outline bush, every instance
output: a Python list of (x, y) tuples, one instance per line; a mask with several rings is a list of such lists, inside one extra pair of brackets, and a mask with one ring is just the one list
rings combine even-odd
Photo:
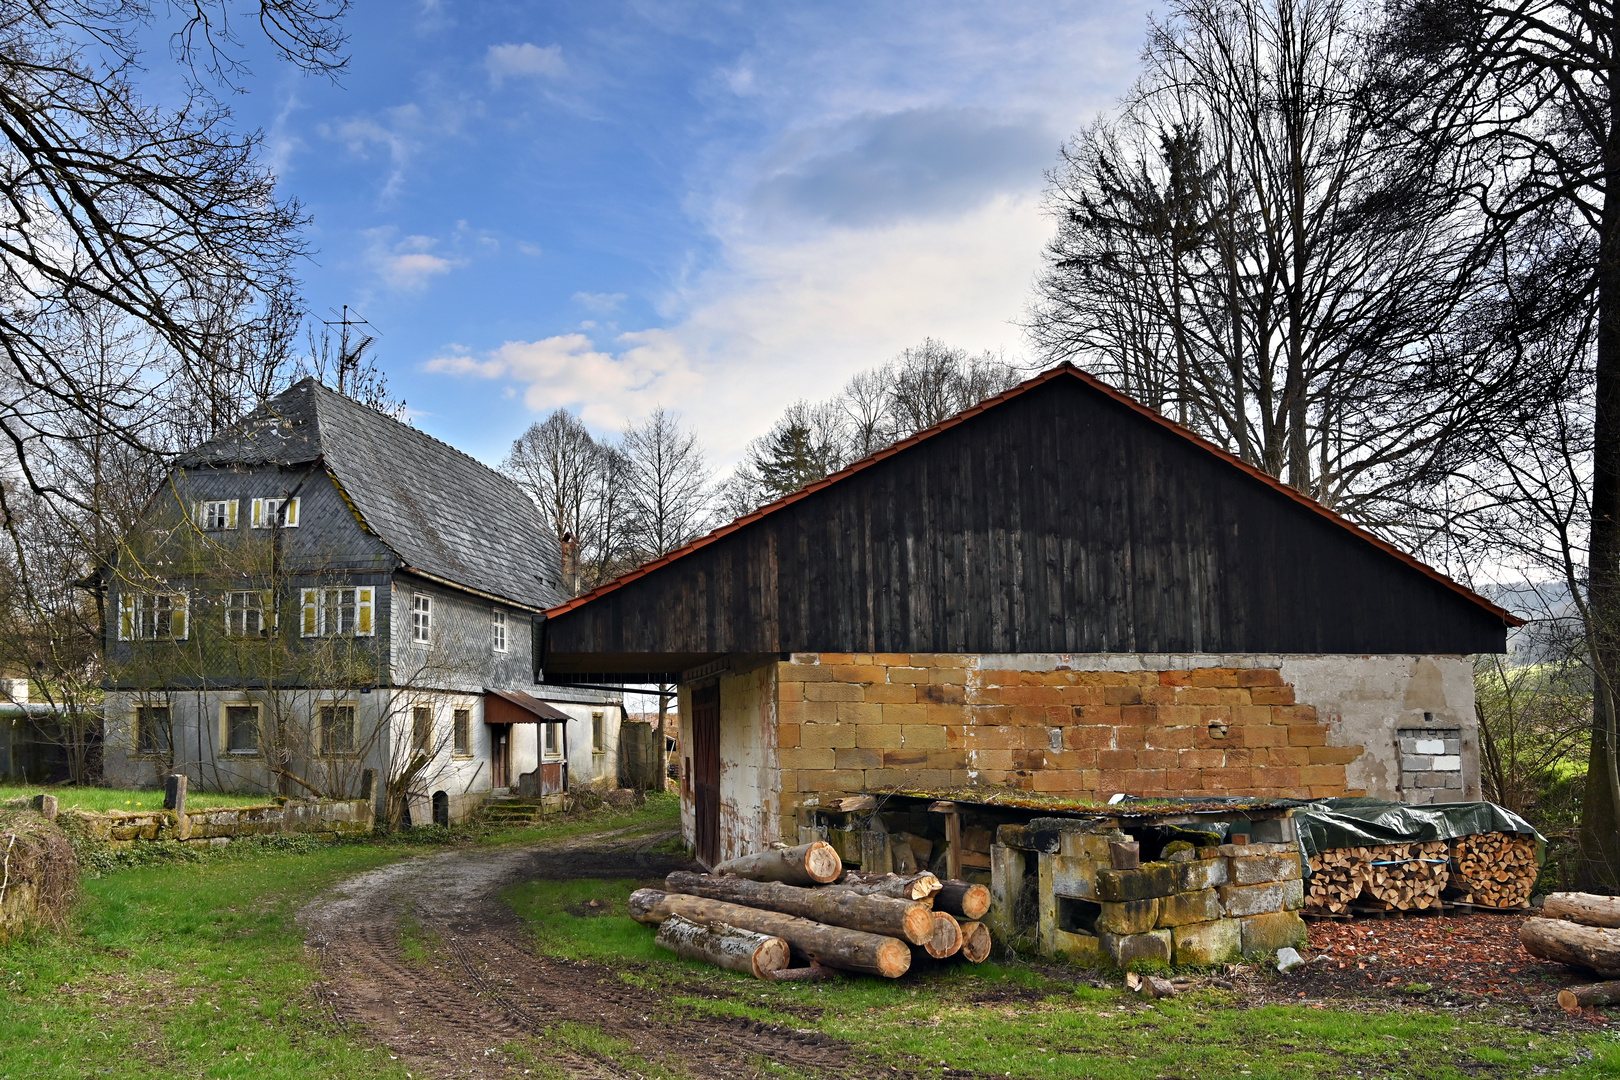
[(0, 942), (41, 927), (60, 928), (77, 888), (79, 869), (74, 848), (62, 830), (39, 814), (27, 809), (7, 809), (0, 812), (0, 888)]

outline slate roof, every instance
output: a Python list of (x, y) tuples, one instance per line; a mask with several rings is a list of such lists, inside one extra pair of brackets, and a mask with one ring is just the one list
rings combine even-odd
[(508, 478), (453, 447), (307, 378), (238, 420), (220, 436), (182, 455), (176, 463), (182, 468), (262, 465), (295, 466), (321, 460), (355, 507), (364, 525), (398, 555), (405, 568), (535, 608), (560, 603), (565, 597), (550, 584), (560, 578), (560, 554), (556, 540), (531, 500)]

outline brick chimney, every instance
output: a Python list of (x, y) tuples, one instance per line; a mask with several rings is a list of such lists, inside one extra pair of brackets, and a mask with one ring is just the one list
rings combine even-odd
[(561, 540), (561, 573), (565, 584), (571, 594), (577, 594), (579, 590), (578, 574), (579, 541), (572, 533), (565, 533)]

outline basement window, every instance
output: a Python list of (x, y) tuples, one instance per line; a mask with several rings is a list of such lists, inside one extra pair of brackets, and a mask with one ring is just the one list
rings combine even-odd
[(605, 754), (605, 722), (603, 713), (598, 711), (592, 713), (592, 748), (593, 754)]
[(453, 713), (453, 756), (459, 758), (468, 758), (472, 757), (471, 744), (471, 709), (455, 709)]
[(171, 712), (169, 706), (142, 706), (136, 708), (133, 720), (135, 728), (132, 741), (136, 755), (146, 757), (166, 757), (170, 750)]
[(327, 756), (343, 756), (354, 755), (357, 751), (356, 710), (354, 704), (331, 704), (320, 706), (320, 740), (323, 753)]
[(259, 723), (259, 706), (250, 704), (224, 706), (225, 741), (228, 754), (253, 755), (258, 753), (260, 746)]
[(433, 728), (433, 709), (429, 706), (415, 706), (412, 711), (412, 748), (414, 753), (421, 756), (428, 756), (432, 751)]

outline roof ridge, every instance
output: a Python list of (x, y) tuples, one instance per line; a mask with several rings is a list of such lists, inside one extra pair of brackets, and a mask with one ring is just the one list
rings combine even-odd
[(559, 616), (617, 589), (687, 554), (716, 541), (784, 507), (1020, 395), (1057, 378), (1069, 376), (1214, 455), (1391, 556), (1500, 617), (1511, 626), (1523, 625), (1524, 621), (1444, 573), (1409, 554), (1365, 528), (1178, 423), (1166, 417), (1066, 360), (1016, 385), (848, 465), (838, 471), (802, 487), (560, 605), (547, 609), (547, 618)]

